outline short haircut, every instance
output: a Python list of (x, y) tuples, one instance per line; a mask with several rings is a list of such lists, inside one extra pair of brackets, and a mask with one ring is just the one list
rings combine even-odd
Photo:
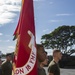
[(7, 53), (6, 56), (7, 58), (7, 56), (11, 56), (12, 54), (11, 53)]
[(40, 47), (44, 47), (43, 46), (42, 44), (36, 44), (36, 47), (38, 51)]
[(60, 50), (56, 49), (54, 50), (53, 51), (53, 57), (55, 53), (62, 52)]

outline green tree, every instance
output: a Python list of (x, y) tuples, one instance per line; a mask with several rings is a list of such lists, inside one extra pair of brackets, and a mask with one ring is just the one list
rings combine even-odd
[(41, 43), (43, 44), (45, 48), (50, 49), (58, 48), (59, 49), (63, 52), (62, 53), (66, 54), (70, 54), (69, 55), (75, 52), (74, 48), (75, 46), (75, 26), (69, 26), (63, 25), (65, 26), (61, 26), (56, 29), (52, 32), (48, 34), (43, 35), (41, 39)]

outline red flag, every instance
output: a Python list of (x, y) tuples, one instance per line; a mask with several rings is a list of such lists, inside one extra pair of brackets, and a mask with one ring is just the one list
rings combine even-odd
[(17, 42), (15, 53), (13, 66), (14, 72), (13, 70), (14, 74), (15, 75), (37, 75), (37, 71), (36, 56), (37, 55), (36, 52), (37, 54), (36, 49), (35, 34), (34, 18), (33, 1), (34, 0), (23, 0), (23, 3), (21, 12), (19, 22), (17, 28), (15, 32), (15, 34), (18, 33)]

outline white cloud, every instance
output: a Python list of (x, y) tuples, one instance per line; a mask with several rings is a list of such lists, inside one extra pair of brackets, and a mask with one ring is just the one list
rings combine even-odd
[(49, 31), (49, 29), (45, 29), (45, 30), (42, 31), (45, 32)]
[(15, 46), (2, 46), (4, 47), (0, 47), (0, 51), (5, 54), (8, 53), (10, 53), (14, 51), (15, 50)]
[(56, 14), (56, 16), (69, 16), (73, 14), (69, 14), (63, 13), (65, 14)]
[[(3, 24), (9, 23), (9, 22), (13, 22), (13, 17), (15, 17), (16, 16), (16, 13), (15, 13), (17, 11), (19, 12), (21, 7), (21, 0), (0, 0), (0, 25), (3, 25)], [(14, 12), (15, 11), (15, 12)]]
[(51, 20), (48, 22), (60, 22), (62, 20)]
[(10, 40), (6, 40), (5, 42), (10, 42)]
[(0, 36), (4, 34), (0, 33)]
[(11, 41), (9, 40), (0, 40), (0, 42), (3, 42), (1, 43), (5, 42), (4, 43), (9, 42)]
[(5, 35), (6, 37), (10, 37), (10, 35)]
[(16, 48), (13, 46), (8, 46), (8, 48), (12, 49)]

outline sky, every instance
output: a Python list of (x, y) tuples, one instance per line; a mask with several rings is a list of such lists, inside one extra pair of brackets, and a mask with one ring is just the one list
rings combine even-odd
[[(60, 27), (58, 26), (67, 25), (75, 25), (75, 0), (34, 0), (34, 16), (35, 22), (36, 38), (36, 42), (39, 43), (41, 42), (41, 36), (45, 34), (47, 34), (53, 31), (54, 29)], [(17, 41), (13, 41), (13, 34), (15, 30), (18, 23), (19, 16), (21, 7), (21, 0), (0, 0), (0, 51), (5, 54), (9, 52), (13, 52), (15, 50), (16, 42)], [(51, 52), (51, 50), (48, 50), (49, 55)]]

